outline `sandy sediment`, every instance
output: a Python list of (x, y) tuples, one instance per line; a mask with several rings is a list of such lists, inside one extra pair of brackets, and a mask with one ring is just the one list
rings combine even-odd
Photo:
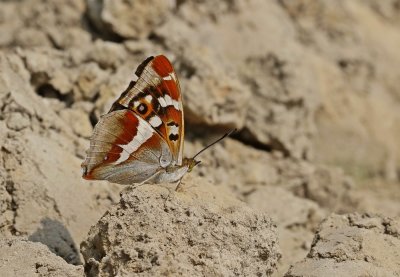
[(352, 213), (354, 214), (339, 215), (333, 214), (323, 221), (315, 235), (310, 252), (305, 259), (293, 265), (285, 276), (331, 276), (335, 275), (358, 276), (395, 276), (400, 274), (400, 220), (376, 215)]

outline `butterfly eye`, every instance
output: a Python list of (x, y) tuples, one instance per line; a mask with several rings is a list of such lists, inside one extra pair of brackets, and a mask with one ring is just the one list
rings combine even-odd
[(148, 109), (146, 104), (142, 103), (138, 106), (138, 107), (137, 109), (139, 113), (144, 114), (146, 114)]

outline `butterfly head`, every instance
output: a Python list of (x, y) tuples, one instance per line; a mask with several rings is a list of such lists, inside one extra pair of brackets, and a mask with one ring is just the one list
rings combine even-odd
[(200, 161), (198, 161), (193, 158), (185, 158), (183, 163), (188, 167), (188, 168), (187, 172), (191, 172), (195, 166), (196, 166), (200, 163), (202, 162)]

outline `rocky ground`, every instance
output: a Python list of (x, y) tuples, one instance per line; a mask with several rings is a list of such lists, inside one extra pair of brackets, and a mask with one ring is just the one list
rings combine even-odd
[[(400, 93), (399, 86), (400, 4), (398, 0), (285, 1), (240, 0), (204, 1), (63, 0), (55, 1), (24, 0), (0, 2), (0, 276), (132, 276), (178, 275), (189, 276), (400, 276)], [(185, 154), (190, 156), (225, 132), (237, 127), (238, 133), (203, 154), (202, 163), (184, 179), (182, 190), (175, 192), (172, 184), (127, 187), (100, 181), (89, 182), (81, 179), (80, 169), (94, 125), (134, 77), (136, 66), (148, 56), (162, 53), (169, 57), (179, 76), (184, 100), (186, 125)]]

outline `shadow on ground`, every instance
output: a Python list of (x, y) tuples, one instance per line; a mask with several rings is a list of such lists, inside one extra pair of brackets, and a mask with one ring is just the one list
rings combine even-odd
[(33, 242), (40, 242), (47, 246), (52, 252), (61, 257), (67, 262), (71, 264), (77, 265), (82, 264), (80, 259), (78, 250), (72, 238), (70, 233), (63, 223), (57, 220), (52, 219), (48, 218), (41, 219), (41, 227), (31, 235), (30, 235), (28, 239)]

